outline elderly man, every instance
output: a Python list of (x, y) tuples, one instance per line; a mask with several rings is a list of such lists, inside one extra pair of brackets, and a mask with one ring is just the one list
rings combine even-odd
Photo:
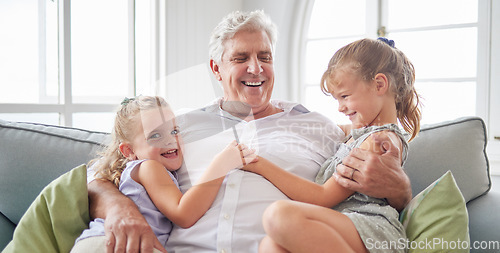
[[(261, 10), (247, 13), (235, 12), (225, 17), (214, 30), (210, 42), (210, 67), (217, 80), (221, 82), (224, 93), (223, 97), (211, 106), (177, 117), (186, 144), (187, 154), (195, 154), (190, 157), (185, 157), (186, 163), (178, 172), (179, 182), (183, 191), (189, 188), (214, 154), (230, 141), (235, 139), (256, 149), (260, 156), (295, 174), (310, 180), (314, 179), (322, 163), (335, 152), (345, 133), (337, 126), (320, 114), (309, 111), (299, 104), (282, 101), (270, 101), (274, 85), (273, 55), (276, 38), (276, 27)], [(275, 201), (287, 197), (261, 176), (238, 169), (227, 176), (211, 208), (194, 226), (188, 229), (174, 228), (167, 243), (167, 252), (257, 252), (259, 242), (265, 235), (261, 221), (265, 208)], [(107, 252), (153, 252), (153, 247), (164, 251), (150, 228), (133, 203), (125, 197), (110, 183), (95, 179), (88, 185), (92, 216), (106, 218)], [(336, 179), (343, 186), (372, 196), (385, 198), (400, 211), (411, 198), (411, 190), (409, 180), (398, 162), (399, 151), (389, 152), (381, 156), (362, 150), (355, 150), (337, 169)]]

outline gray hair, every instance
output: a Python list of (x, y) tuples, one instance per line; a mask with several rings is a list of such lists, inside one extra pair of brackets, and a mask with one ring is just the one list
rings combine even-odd
[(277, 30), (276, 26), (272, 21), (269, 16), (265, 14), (262, 10), (254, 10), (256, 11), (248, 12), (234, 11), (223, 18), (221, 22), (216, 26), (212, 33), (209, 44), (209, 57), (219, 64), (222, 60), (222, 56), (225, 49), (225, 42), (230, 39), (232, 39), (237, 32), (242, 31), (265, 31), (271, 41), (272, 52), (274, 52), (277, 39)]

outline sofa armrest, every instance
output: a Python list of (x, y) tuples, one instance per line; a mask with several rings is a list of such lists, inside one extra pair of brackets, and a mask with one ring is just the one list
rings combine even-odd
[[(469, 202), (467, 206), (469, 217), (469, 228), (470, 234), (471, 252), (499, 252), (499, 234), (498, 225), (500, 222), (500, 203), (500, 193), (496, 192), (489, 192), (489, 193)], [(481, 248), (474, 248), (479, 247)]]
[(2, 250), (9, 242), (13, 237), (13, 233), (15, 229), (15, 224), (10, 221), (7, 217), (0, 213), (0, 250)]
[(4, 248), (7, 242), (11, 240), (14, 229), (25, 212), (43, 188), (53, 180), (76, 166), (86, 163), (95, 156), (94, 152), (109, 134), (79, 129), (32, 123), (11, 122), (0, 119), (0, 228), (0, 251)]

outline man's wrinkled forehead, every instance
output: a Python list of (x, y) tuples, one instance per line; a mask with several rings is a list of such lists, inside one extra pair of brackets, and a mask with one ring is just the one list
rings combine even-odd
[(234, 57), (240, 55), (247, 55), (251, 53), (249, 47), (248, 49), (248, 44), (237, 41), (237, 35), (263, 33), (263, 40), (255, 38), (255, 40), (260, 40), (259, 47), (260, 47), (257, 51), (258, 54), (266, 54), (273, 55), (273, 48), (268, 34), (261, 30), (240, 30), (230, 38), (226, 39), (223, 43), (224, 50), (222, 56), (223, 59), (225, 55), (230, 57)]

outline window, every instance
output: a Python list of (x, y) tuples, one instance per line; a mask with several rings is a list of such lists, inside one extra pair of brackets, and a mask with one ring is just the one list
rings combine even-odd
[[(412, 61), (416, 70), (416, 89), (423, 98), (423, 123), (430, 123), (453, 119), (463, 116), (476, 115), (476, 105), (477, 97), (481, 94), (476, 94), (479, 85), (487, 85), (483, 83), (478, 83), (478, 74), (476, 69), (478, 65), (477, 51), (479, 42), (478, 29), (479, 24), (478, 15), (478, 1), (474, 0), (420, 1), (396, 1), (392, 0), (387, 2), (384, 12), (386, 16), (385, 26), (388, 37), (395, 40), (398, 46)], [(424, 13), (427, 18), (419, 18)], [(411, 12), (405, 11), (409, 9), (413, 10)]]
[(358, 0), (349, 1), (335, 0), (316, 0), (312, 9), (305, 45), (305, 57), (304, 66), (300, 69), (305, 69), (304, 80), (300, 99), (306, 107), (313, 111), (317, 111), (333, 119), (340, 124), (350, 124), (349, 119), (337, 111), (338, 105), (336, 101), (330, 96), (325, 96), (319, 88), (319, 84), (322, 74), (326, 70), (327, 64), (333, 54), (340, 48), (348, 43), (364, 37), (368, 37), (371, 26), (366, 24), (375, 22), (374, 16), (368, 15), (368, 10), (373, 10), (372, 1)]
[[(380, 6), (364, 0), (349, 1), (337, 0), (316, 0), (313, 6), (306, 45), (304, 101), (307, 106), (318, 110), (344, 123), (348, 123), (347, 119), (338, 113), (333, 113), (337, 108), (329, 98), (325, 99), (318, 87), (320, 78), (326, 67), (327, 63), (336, 50), (352, 41), (365, 37), (378, 38), (377, 31), (385, 33), (380, 35), (395, 40), (396, 46), (404, 52), (414, 64), (417, 74), (416, 87), (423, 98), (423, 124), (453, 119), (467, 115), (476, 115), (476, 91), (478, 86), (476, 73), (478, 40), (478, 2), (469, 0), (459, 1), (452, 0), (435, 2), (430, 0), (422, 1), (383, 1)], [(317, 100), (322, 100), (326, 104), (318, 105)], [(427, 18), (420, 18), (423, 12)], [(448, 8), (448, 6), (458, 6), (455, 8)], [(372, 23), (380, 25), (366, 25)], [(376, 13), (381, 13), (379, 18)]]
[[(105, 131), (110, 129), (116, 105), (126, 96), (150, 92), (150, 54), (149, 48), (151, 36), (148, 32), (151, 24), (149, 1), (95, 0), (6, 0), (0, 2), (0, 33), (3, 37), (0, 41), (0, 81), (2, 88), (0, 95), (0, 118), (8, 120), (36, 122)], [(142, 37), (135, 39), (136, 28)], [(142, 47), (136, 51), (136, 44)]]
[[(5, 0), (0, 3), (0, 34), (4, 37), (0, 41), (0, 62), (0, 82), (5, 90), (0, 95), (0, 101), (4, 102), (31, 103), (46, 102), (46, 90), (53, 90), (53, 84), (57, 79), (57, 68), (46, 68), (48, 62), (57, 61), (57, 47), (52, 46), (57, 43), (57, 22), (55, 18), (57, 17), (57, 7), (53, 4), (43, 2), (37, 9), (36, 0)], [(45, 89), (39, 90), (37, 84), (39, 83)], [(9, 23), (18, 25), (8, 25)], [(43, 75), (38, 73), (43, 72)]]
[(133, 49), (129, 50), (133, 42), (128, 39), (129, 32), (133, 33), (133, 29), (129, 29), (128, 2), (121, 0), (71, 0), (71, 29), (71, 79), (72, 103), (109, 103), (118, 104), (121, 99), (131, 93), (125, 88), (129, 83), (133, 87), (134, 73), (128, 75), (129, 64), (133, 63)]
[[(424, 0), (417, 1), (397, 0), (366, 1), (362, 0), (349, 1), (337, 0), (315, 0), (310, 10), (311, 16), (306, 38), (304, 42), (305, 58), (303, 68), (305, 72), (301, 84), (302, 95), (300, 99), (308, 108), (318, 111), (330, 117), (340, 124), (346, 124), (350, 121), (337, 111), (336, 102), (330, 97), (323, 94), (319, 87), (319, 82), (330, 58), (341, 46), (364, 37), (376, 38), (380, 36), (384, 36), (394, 40), (397, 47), (407, 55), (416, 68), (416, 86), (419, 93), (423, 98), (423, 114), (422, 123), (427, 124), (455, 119), (459, 117), (476, 115), (483, 118), (490, 130), (490, 135), (500, 126), (493, 124), (489, 101), (498, 101), (500, 94), (492, 94), (488, 92), (498, 89), (490, 82), (490, 59), (490, 55), (491, 23), (495, 24), (495, 13), (498, 13), (498, 6), (491, 11), (494, 1), (462, 0), (444, 0), (440, 1)], [(497, 140), (490, 136), (489, 147), (489, 157), (492, 162), (495, 173), (499, 173), (500, 147)]]

